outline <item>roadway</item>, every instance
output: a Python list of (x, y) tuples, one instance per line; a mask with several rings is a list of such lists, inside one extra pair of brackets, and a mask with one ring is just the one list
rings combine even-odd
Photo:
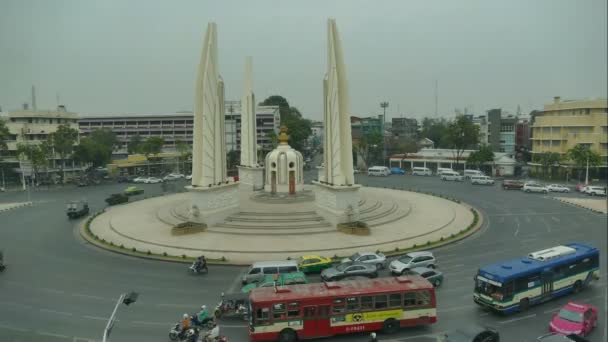
[[(76, 232), (76, 222), (68, 221), (65, 215), (65, 201), (86, 197), (93, 210), (102, 209), (107, 195), (124, 189), (124, 184), (109, 184), (84, 188), (67, 187), (32, 193), (33, 206), (15, 209), (0, 213), (0, 247), (4, 252), (8, 268), (0, 276), (0, 341), (100, 341), (102, 331), (119, 295), (130, 290), (141, 293), (137, 303), (120, 309), (118, 321), (112, 332), (111, 341), (166, 341), (169, 328), (186, 312), (195, 312), (203, 303), (213, 309), (222, 291), (238, 290), (239, 275), (244, 267), (212, 266), (209, 275), (192, 276), (186, 272), (187, 265), (152, 261), (109, 253), (84, 243)], [(467, 183), (442, 182), (436, 177), (395, 176), (372, 178), (358, 174), (358, 182), (364, 185), (413, 188), (451, 196), (476, 206), (483, 214), (486, 220), (480, 232), (463, 241), (435, 250), (439, 269), (444, 272), (445, 280), (437, 292), (439, 322), (433, 326), (402, 330), (393, 336), (381, 336), (381, 341), (430, 341), (429, 337), (468, 324), (489, 325), (499, 329), (503, 341), (531, 341), (545, 332), (554, 311), (569, 300), (588, 302), (600, 307), (601, 313), (598, 326), (589, 338), (593, 341), (605, 341), (606, 274), (602, 271), (600, 280), (580, 293), (534, 307), (524, 313), (505, 317), (484, 311), (472, 302), (473, 275), (481, 264), (524, 255), (530, 252), (570, 241), (580, 241), (593, 244), (601, 250), (603, 271), (607, 245), (607, 216), (561, 203), (541, 194), (526, 194), (520, 191), (503, 191), (497, 186), (473, 186)], [(240, 320), (225, 320), (220, 323), (221, 331), (232, 341), (247, 341), (246, 323)], [(25, 201), (24, 193), (0, 193), (0, 203)], [(320, 339), (320, 341), (367, 341), (367, 334)], [(161, 185), (143, 185), (148, 195), (161, 193)], [(307, 179), (315, 176), (314, 172), (308, 172)]]

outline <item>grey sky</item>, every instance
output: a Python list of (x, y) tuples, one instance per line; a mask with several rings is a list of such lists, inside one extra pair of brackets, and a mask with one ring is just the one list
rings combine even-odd
[(240, 99), (245, 55), (253, 55), (255, 92), (258, 100), (275, 93), (284, 96), (308, 118), (322, 118), (322, 79), (326, 65), (326, 18), (335, 16), (343, 45), (353, 115), (364, 116), (379, 114), (379, 101), (389, 100), (388, 117), (407, 116), (421, 117), (434, 114), (435, 79), (439, 79), (439, 113), (451, 116), (455, 109), (469, 106), (477, 115), (497, 106), (513, 112), (519, 104), (524, 112), (540, 108), (556, 94), (566, 98), (605, 97), (607, 91), (606, 0), (402, 1), (165, 1), (85, 0), (63, 1), (0, 0), (0, 105), (4, 111), (17, 109), (22, 102), (29, 102), (30, 86), (36, 84), (38, 108), (55, 108), (57, 92), (70, 110), (84, 114), (123, 113), (160, 113), (192, 109), (195, 71), (207, 22), (217, 21), (220, 71), (225, 80), (228, 99)]

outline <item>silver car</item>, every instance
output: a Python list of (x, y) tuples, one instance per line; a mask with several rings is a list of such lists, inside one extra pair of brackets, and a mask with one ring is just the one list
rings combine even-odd
[(438, 270), (425, 267), (416, 267), (408, 271), (405, 271), (405, 274), (410, 275), (418, 275), (424, 278), (430, 282), (435, 287), (439, 287), (443, 281), (443, 276), (442, 272), (438, 271)]
[(321, 279), (324, 281), (335, 281), (343, 279), (347, 277), (360, 276), (371, 278), (376, 278), (378, 275), (376, 265), (372, 264), (367, 264), (360, 262), (345, 262), (333, 267), (326, 269), (321, 272)]
[(412, 269), (416, 267), (422, 267), (435, 268), (436, 260), (432, 252), (424, 251), (418, 252), (413, 252), (406, 254), (391, 262), (389, 267), (392, 274), (402, 274), (406, 271)]

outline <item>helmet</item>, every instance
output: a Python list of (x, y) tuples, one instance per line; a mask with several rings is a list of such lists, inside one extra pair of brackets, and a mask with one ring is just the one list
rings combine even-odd
[(374, 332), (373, 331), (370, 335), (371, 338), (376, 338), (376, 333)]
[(202, 305), (201, 308), (201, 309), (205, 310), (206, 309), (206, 305)]
[(189, 318), (189, 316), (186, 312), (184, 315), (183, 313), (183, 318), (185, 319)]

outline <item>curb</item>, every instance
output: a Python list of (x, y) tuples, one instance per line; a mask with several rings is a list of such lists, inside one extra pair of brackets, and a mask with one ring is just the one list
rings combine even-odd
[(575, 203), (570, 202), (566, 200), (561, 199), (556, 197), (552, 197), (552, 199), (553, 199), (566, 204), (580, 208), (585, 209), (592, 212), (605, 215), (608, 215), (608, 212), (604, 212), (600, 210), (593, 209), (583, 205)]
[[(460, 241), (479, 231), (485, 221), (483, 215), (479, 210), (472, 206), (459, 200), (421, 191), (410, 189), (392, 189), (394, 190), (409, 191), (453, 201), (466, 207), (473, 212), (474, 217), (477, 221), (474, 226), (463, 227), (460, 232), (442, 240), (437, 240), (427, 244), (403, 249), (393, 250), (382, 252), (387, 256), (396, 256), (415, 251), (433, 249), (437, 248)], [(88, 231), (87, 226), (96, 216), (105, 212), (105, 209), (87, 217), (79, 226), (79, 232), (83, 239), (89, 243), (102, 249), (112, 252), (133, 257), (161, 261), (177, 263), (190, 263), (195, 259), (189, 257), (183, 258), (176, 256), (152, 254), (148, 254), (144, 252), (134, 251), (106, 243), (98, 240)], [(249, 263), (234, 263), (229, 261), (211, 260), (208, 259), (208, 263), (213, 265), (240, 266), (249, 265)], [(337, 260), (342, 259), (338, 255)], [(292, 260), (291, 256), (288, 260)]]
[(18, 204), (14, 206), (3, 209), (0, 209), (0, 212), (3, 212), (19, 208), (27, 206), (29, 206), (33, 205), (33, 202), (25, 202)]

